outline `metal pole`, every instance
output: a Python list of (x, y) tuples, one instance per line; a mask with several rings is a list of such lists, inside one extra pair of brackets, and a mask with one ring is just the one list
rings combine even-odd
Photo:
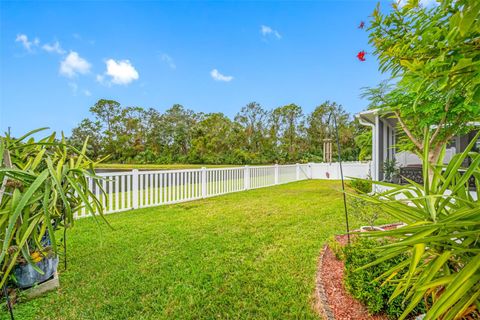
[(67, 268), (67, 229), (65, 213), (63, 218), (64, 222), (63, 239), (64, 248), (63, 246), (64, 256), (64, 269), (66, 272)]
[(338, 128), (337, 123), (336, 116), (334, 115), (334, 111), (332, 111), (330, 115), (331, 117), (333, 114), (333, 120), (335, 129), (337, 146), (338, 151), (337, 152), (341, 178), (342, 188), (344, 207), (346, 226), (348, 244), (350, 244), (350, 237), (349, 224), (348, 213), (346, 197), (344, 180), (342, 163), (341, 156), (341, 149), (340, 145)]
[(8, 308), (11, 320), (14, 320), (13, 308), (11, 304), (7, 287), (6, 283), (3, 287), (3, 292), (5, 296), (6, 300), (7, 310)]

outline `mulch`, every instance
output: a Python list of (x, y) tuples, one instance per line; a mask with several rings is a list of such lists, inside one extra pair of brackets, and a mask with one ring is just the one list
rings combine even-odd
[[(314, 307), (319, 314), (326, 320), (365, 320), (369, 319), (376, 320), (383, 320), (388, 318), (382, 315), (369, 315), (366, 307), (348, 293), (344, 286), (344, 265), (343, 261), (337, 259), (332, 250), (326, 244), (319, 257), (315, 293), (315, 303)], [(344, 246), (347, 242), (347, 235), (336, 236), (336, 240)], [(397, 227), (392, 225), (385, 229)]]

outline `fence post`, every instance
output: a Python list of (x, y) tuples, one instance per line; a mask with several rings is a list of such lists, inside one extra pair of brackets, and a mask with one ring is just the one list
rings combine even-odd
[(313, 179), (313, 167), (314, 163), (310, 162), (309, 164), (308, 162), (308, 179)]
[(296, 163), (296, 179), (297, 181), (300, 180), (300, 167), (298, 163)]
[(244, 167), (244, 190), (246, 190), (250, 189), (250, 169), (248, 165)]
[(279, 168), (278, 164), (275, 164), (274, 179), (274, 183), (275, 185), (279, 184)]
[(132, 205), (133, 209), (137, 209), (138, 207), (138, 197), (139, 187), (138, 182), (139, 178), (138, 173), (138, 169), (133, 169), (132, 172)]
[(207, 171), (206, 167), (202, 167), (201, 170), (201, 184), (202, 198), (206, 198), (207, 196)]

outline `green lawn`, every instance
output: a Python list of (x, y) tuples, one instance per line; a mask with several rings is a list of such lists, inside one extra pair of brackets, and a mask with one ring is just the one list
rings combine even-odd
[(113, 164), (105, 163), (101, 163), (96, 166), (97, 169), (107, 169), (130, 170), (134, 169), (145, 170), (164, 170), (187, 169), (198, 169), (203, 167), (210, 168), (238, 167), (240, 165), (217, 165), (195, 164), (121, 164), (111, 163)]
[[(310, 180), (179, 204), (114, 214), (107, 217), (115, 230), (110, 230), (103, 225), (98, 226), (92, 218), (79, 220), (69, 236), (69, 270), (60, 272), (61, 290), (37, 299), (19, 304), (14, 308), (17, 319), (251, 319), (316, 319), (312, 304), (317, 258), (323, 244), (328, 237), (345, 229), (339, 182)], [(352, 226), (358, 226), (358, 222), (352, 221)]]

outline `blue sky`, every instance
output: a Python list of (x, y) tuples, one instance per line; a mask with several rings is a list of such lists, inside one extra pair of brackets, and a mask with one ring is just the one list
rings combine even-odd
[(0, 85), (0, 129), (3, 133), (9, 126), (16, 135), (35, 128), (46, 126), (69, 135), (72, 128), (89, 114), (89, 108), (100, 98), (114, 99), (125, 105), (151, 107), (164, 111), (176, 102), (196, 111), (221, 112), (232, 118), (247, 102), (258, 101), (266, 110), (289, 103), (297, 103), (307, 113), (326, 100), (336, 101), (352, 113), (361, 111), (367, 103), (359, 98), (361, 87), (375, 85), (385, 77), (378, 72), (376, 59), (367, 54), (367, 62), (359, 62), (355, 56), (359, 50), (369, 51), (367, 33), (357, 27), (362, 20), (368, 21), (377, 1), (241, 2), (222, 1), (170, 2), (143, 1), (139, 2), (88, 1), (84, 2), (1, 2)]

